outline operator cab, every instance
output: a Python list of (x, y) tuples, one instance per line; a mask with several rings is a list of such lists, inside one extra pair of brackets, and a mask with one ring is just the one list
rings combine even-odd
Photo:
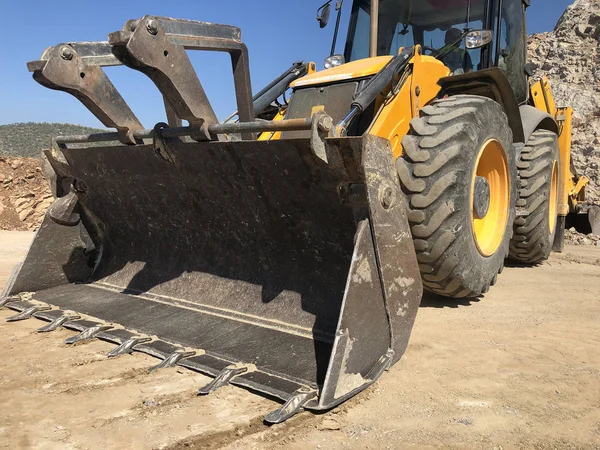
[[(424, 54), (434, 56), (445, 64), (454, 76), (489, 68), (498, 67), (504, 71), (520, 103), (527, 100), (528, 86), (524, 68), (526, 61), (526, 32), (525, 9), (530, 0), (375, 0), (376, 5), (370, 0), (354, 0), (343, 59), (340, 54), (338, 60), (349, 62), (375, 56), (396, 55), (401, 48), (421, 45)], [(373, 23), (371, 13), (373, 6), (378, 9), (376, 55), (372, 51), (370, 43)]]

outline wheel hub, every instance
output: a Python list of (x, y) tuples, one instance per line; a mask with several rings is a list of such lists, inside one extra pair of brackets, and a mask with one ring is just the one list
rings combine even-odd
[(477, 176), (475, 182), (474, 186), (473, 213), (477, 219), (483, 219), (488, 213), (490, 205), (490, 186), (488, 181), (485, 177)]

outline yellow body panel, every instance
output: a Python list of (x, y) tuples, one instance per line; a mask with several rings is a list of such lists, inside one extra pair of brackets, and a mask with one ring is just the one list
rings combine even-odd
[(591, 180), (585, 176), (579, 176), (577, 183), (571, 183), (574, 184), (570, 192), (570, 196), (574, 203), (574, 207), (577, 203), (585, 201), (585, 189)]
[(336, 67), (322, 71), (309, 74), (291, 83), (290, 88), (297, 88), (321, 84), (327, 84), (340, 81), (367, 77), (375, 74), (381, 70), (392, 58), (392, 56), (381, 56), (374, 58), (369, 58), (355, 61)]
[[(569, 201), (575, 182), (575, 176), (571, 171), (571, 151), (572, 129), (572, 123), (573, 109), (570, 107), (557, 109), (555, 117), (560, 127), (560, 134), (558, 139), (560, 152), (561, 174), (562, 184), (559, 190), (559, 216), (566, 216), (570, 210)], [(574, 207), (576, 202), (570, 202)]]
[(530, 90), (532, 100), (533, 98), (534, 105), (536, 108), (547, 112), (547, 107), (544, 96), (541, 80), (531, 85)]
[[(264, 132), (259, 135), (259, 136), (257, 140), (260, 141), (279, 140), (281, 137), (281, 132)], [(279, 121), (284, 119), (286, 111), (285, 107), (279, 111), (277, 115), (273, 118), (273, 121)]]
[(436, 59), (430, 56), (419, 55), (417, 51), (411, 62), (412, 68), (411, 75), (396, 94), (386, 99), (382, 108), (377, 116), (369, 133), (388, 139), (391, 143), (394, 159), (402, 155), (401, 139), (409, 132), (409, 124), (412, 119), (419, 116), (420, 109), (434, 99), (440, 91), (440, 87), (437, 83), (439, 79), (449, 75), (449, 69)]
[(571, 156), (572, 122), (573, 111), (572, 107), (557, 108), (553, 97), (549, 80), (545, 76), (542, 79), (532, 84), (530, 88), (531, 96), (535, 107), (553, 116), (559, 125), (559, 136), (558, 140), (560, 156), (561, 172), (560, 176), (562, 181), (559, 187), (559, 197), (558, 216), (566, 216), (580, 202), (584, 200), (585, 187), (590, 181), (585, 177), (577, 177), (571, 171)]
[(543, 90), (547, 108), (547, 112), (556, 118), (557, 110), (551, 89), (550, 83), (547, 77), (542, 77), (541, 83)]

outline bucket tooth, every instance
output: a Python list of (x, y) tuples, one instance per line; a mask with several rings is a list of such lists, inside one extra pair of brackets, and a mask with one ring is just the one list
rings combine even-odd
[(10, 317), (5, 320), (8, 322), (14, 322), (24, 320), (31, 318), (33, 314), (37, 313), (37, 312), (50, 310), (52, 308), (49, 306), (33, 306), (15, 315)]
[(237, 375), (247, 372), (248, 369), (245, 367), (228, 367), (218, 374), (212, 381), (202, 388), (198, 389), (197, 394), (200, 395), (207, 395), (212, 392), (224, 386), (228, 385), (231, 379)]
[(160, 369), (169, 368), (174, 366), (181, 360), (195, 355), (197, 353), (194, 351), (177, 351), (165, 357), (165, 359), (155, 366), (151, 367), (148, 372), (153, 372)]
[(65, 342), (67, 344), (74, 344), (79, 343), (93, 339), (99, 333), (109, 330), (114, 327), (110, 325), (98, 325), (89, 328), (76, 335), (66, 339)]
[(305, 388), (297, 390), (287, 402), (279, 409), (270, 413), (264, 418), (264, 422), (268, 424), (277, 424), (282, 423), (301, 411), (306, 404), (317, 396), (317, 391), (315, 390)]
[(74, 315), (62, 315), (46, 325), (38, 329), (37, 332), (43, 333), (46, 332), (51, 332), (56, 330), (61, 327), (67, 322), (76, 320), (80, 319), (80, 316)]
[(126, 354), (130, 354), (134, 351), (134, 347), (139, 344), (145, 343), (153, 340), (149, 337), (136, 336), (124, 342), (111, 351), (107, 353), (108, 358), (120, 356)]

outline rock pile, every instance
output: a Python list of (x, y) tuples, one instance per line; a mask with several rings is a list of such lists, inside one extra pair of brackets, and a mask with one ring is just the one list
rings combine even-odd
[(579, 233), (574, 229), (576, 228), (572, 228), (565, 231), (565, 243), (571, 245), (588, 245), (600, 247), (600, 236), (595, 235), (591, 234), (587, 235)]
[(41, 167), (41, 160), (32, 158), (22, 158), (0, 157), (0, 230), (35, 230), (41, 222), (47, 209), (52, 204), (53, 199), (48, 182), (44, 178)]
[(600, 203), (600, 0), (576, 0), (565, 12), (552, 32), (532, 35), (529, 41), (529, 60), (536, 65), (536, 76), (547, 75), (551, 82), (557, 106), (571, 105), (575, 109), (573, 136), (573, 156), (574, 166), (578, 174), (585, 175), (592, 180), (587, 192), (589, 202)]

